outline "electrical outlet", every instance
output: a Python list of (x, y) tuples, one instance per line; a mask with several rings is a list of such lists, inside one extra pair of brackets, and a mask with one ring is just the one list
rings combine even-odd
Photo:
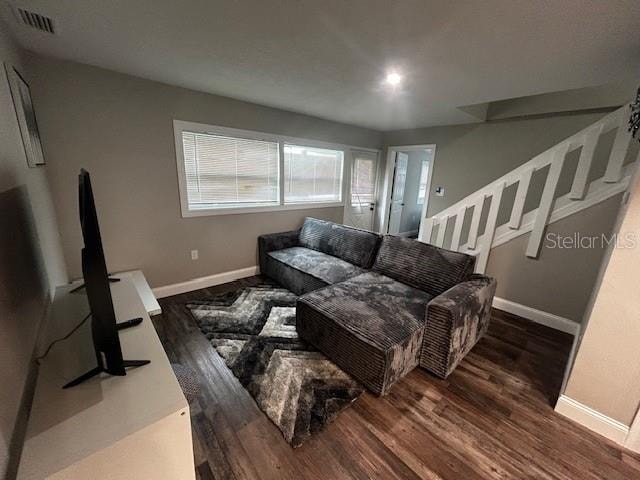
[(198, 250), (191, 250), (191, 259), (194, 260), (198, 260), (199, 256), (199, 254)]

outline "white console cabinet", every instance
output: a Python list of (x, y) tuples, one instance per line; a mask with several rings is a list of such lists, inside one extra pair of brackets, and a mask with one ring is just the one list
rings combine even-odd
[[(149, 312), (157, 313), (159, 309), (141, 272), (128, 272), (121, 275), (121, 281), (110, 285), (118, 322), (137, 317), (143, 317), (142, 325), (119, 332), (124, 359), (150, 359), (150, 364), (129, 371), (125, 377), (112, 377), (103, 374), (73, 388), (63, 390), (62, 385), (95, 366), (89, 321), (67, 340), (55, 345), (40, 367), (18, 474), (20, 480), (60, 479), (97, 480), (151, 479), (195, 480), (189, 407), (149, 317)], [(44, 345), (68, 332), (89, 312), (87, 298), (83, 292), (69, 293), (73, 286), (58, 288), (47, 325)]]

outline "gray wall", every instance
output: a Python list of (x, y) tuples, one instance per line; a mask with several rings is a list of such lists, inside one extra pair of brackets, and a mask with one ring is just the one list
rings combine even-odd
[[(77, 216), (77, 173), (82, 166), (91, 172), (108, 266), (111, 271), (141, 268), (152, 286), (161, 286), (213, 274), (256, 265), (256, 239), (259, 234), (297, 228), (306, 215), (342, 222), (343, 208), (329, 208), (268, 213), (181, 218), (172, 120), (177, 119), (361, 146), (380, 148), (381, 135), (374, 131), (167, 85), (85, 65), (32, 56), (28, 63), (45, 152), (48, 158), (50, 178), (55, 205), (59, 215), (65, 256), (71, 277), (81, 276), (80, 259), (81, 240)], [(191, 261), (190, 249), (199, 249), (200, 260)]]
[[(432, 187), (429, 198), (428, 215), (433, 215), (462, 199), (471, 193), (510, 171), (560, 141), (601, 118), (606, 113), (579, 113), (571, 115), (561, 115), (487, 122), (482, 123), (386, 132), (383, 137), (385, 152), (387, 146), (432, 143), (436, 144), (432, 178)], [(433, 191), (436, 186), (445, 186), (445, 197), (435, 196)]]
[[(640, 323), (637, 316), (640, 311), (640, 298), (638, 291), (640, 264), (640, 251), (636, 243), (640, 226), (640, 183), (637, 178), (630, 190), (628, 203), (620, 214), (617, 232), (627, 248), (610, 248), (609, 257), (594, 295), (593, 307), (589, 315), (566, 386), (564, 394), (574, 400), (628, 426), (639, 416), (638, 407), (640, 400), (640, 363), (638, 359), (638, 345), (640, 341)], [(638, 436), (633, 430), (627, 439), (626, 446), (638, 451)], [(623, 241), (628, 238), (633, 242)]]
[[(40, 325), (53, 287), (66, 281), (66, 274), (44, 167), (28, 168), (4, 68), (0, 74), (0, 478), (5, 474), (12, 439), (17, 422), (24, 422), (26, 412), (20, 410), (33, 368), (32, 357)], [(5, 27), (0, 20), (0, 63), (7, 62), (25, 73), (18, 50), (4, 33)]]
[[(608, 112), (597, 113), (568, 113), (485, 122), (487, 123), (386, 132), (383, 138), (385, 147), (395, 145), (436, 144), (431, 191), (429, 195), (428, 216), (434, 215), (567, 137), (598, 120)], [(540, 259), (528, 259), (524, 254), (528, 234), (493, 250), (489, 260), (488, 272), (498, 279), (497, 296), (580, 322), (583, 317), (586, 302), (592, 290), (603, 254), (603, 249), (564, 251), (543, 249)], [(552, 226), (549, 231), (571, 233), (610, 232), (619, 201), (612, 199), (601, 207), (571, 217)], [(613, 134), (602, 137), (602, 144), (597, 153), (592, 178), (601, 176)], [(578, 152), (574, 152), (568, 159), (557, 194), (568, 192), (572, 171), (577, 163)], [(546, 173), (533, 177), (530, 195), (527, 200), (526, 212), (536, 206)], [(515, 194), (515, 187), (505, 191), (500, 219), (505, 222)], [(445, 186), (445, 197), (436, 197), (433, 192), (436, 186)], [(581, 272), (571, 278), (569, 272)]]
[[(598, 274), (599, 269), (605, 253), (605, 248), (579, 249), (542, 248), (538, 259), (526, 258), (525, 253), (530, 234), (525, 234), (492, 250), (487, 267), (487, 274), (498, 279), (498, 289), (496, 295), (514, 302), (558, 315), (577, 322), (581, 322)], [(611, 233), (620, 205), (621, 195), (617, 195), (594, 207), (565, 218), (548, 226), (546, 234), (572, 235), (575, 231), (586, 237)]]
[(494, 120), (524, 116), (548, 114), (554, 114), (560, 112), (573, 112), (606, 107), (616, 107), (632, 99), (638, 86), (637, 78), (630, 78), (620, 82), (598, 86), (575, 89), (567, 91), (547, 93), (532, 96), (492, 102), (488, 106), (487, 119)]

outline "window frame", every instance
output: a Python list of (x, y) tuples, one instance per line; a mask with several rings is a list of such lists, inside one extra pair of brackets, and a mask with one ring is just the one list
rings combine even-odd
[[(345, 197), (344, 199), (345, 189), (344, 181), (345, 175), (345, 166), (347, 162), (347, 150), (342, 148), (336, 148), (320, 147), (316, 145), (309, 145), (307, 141), (305, 144), (295, 144), (291, 142), (285, 142), (283, 145), (285, 152), (283, 152), (283, 158), (286, 155), (286, 147), (311, 148), (315, 148), (337, 152), (342, 152), (342, 162), (340, 174), (341, 178), (340, 193), (340, 201), (337, 202), (333, 201), (320, 202), (292, 201), (287, 202), (286, 195), (287, 197), (286, 186), (286, 177), (287, 173), (286, 168), (282, 176), (283, 183), (280, 187), (284, 189), (283, 204), (287, 206), (294, 205), (310, 205), (329, 204), (329, 203), (345, 205)], [(284, 169), (284, 162), (282, 166)]]
[[(173, 119), (173, 123), (181, 214), (183, 218), (224, 215), (281, 211), (339, 207), (345, 207), (350, 187), (351, 175), (350, 171), (352, 155), (351, 150), (362, 150), (380, 153), (378, 149), (366, 148), (336, 143), (332, 143), (255, 131), (177, 120)], [(204, 208), (190, 211), (188, 200), (182, 136), (182, 131), (204, 134), (219, 135), (278, 143), (279, 165), (278, 187), (279, 201), (278, 205), (258, 206), (239, 206)], [(343, 151), (343, 156), (341, 194), (341, 202), (284, 203), (284, 144), (294, 144), (300, 146), (322, 148)]]

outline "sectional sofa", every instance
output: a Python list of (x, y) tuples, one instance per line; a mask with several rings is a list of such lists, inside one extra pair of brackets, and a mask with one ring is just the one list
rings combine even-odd
[(495, 279), (474, 273), (475, 257), (443, 249), (417, 241), (389, 235), (385, 236), (313, 218), (306, 218), (300, 230), (260, 236), (258, 241), (261, 272), (297, 294), (296, 327), (300, 337), (317, 348), (344, 370), (378, 395), (384, 395), (393, 384), (418, 365), (445, 379), (481, 337), (488, 327), (492, 302), (496, 287)]

